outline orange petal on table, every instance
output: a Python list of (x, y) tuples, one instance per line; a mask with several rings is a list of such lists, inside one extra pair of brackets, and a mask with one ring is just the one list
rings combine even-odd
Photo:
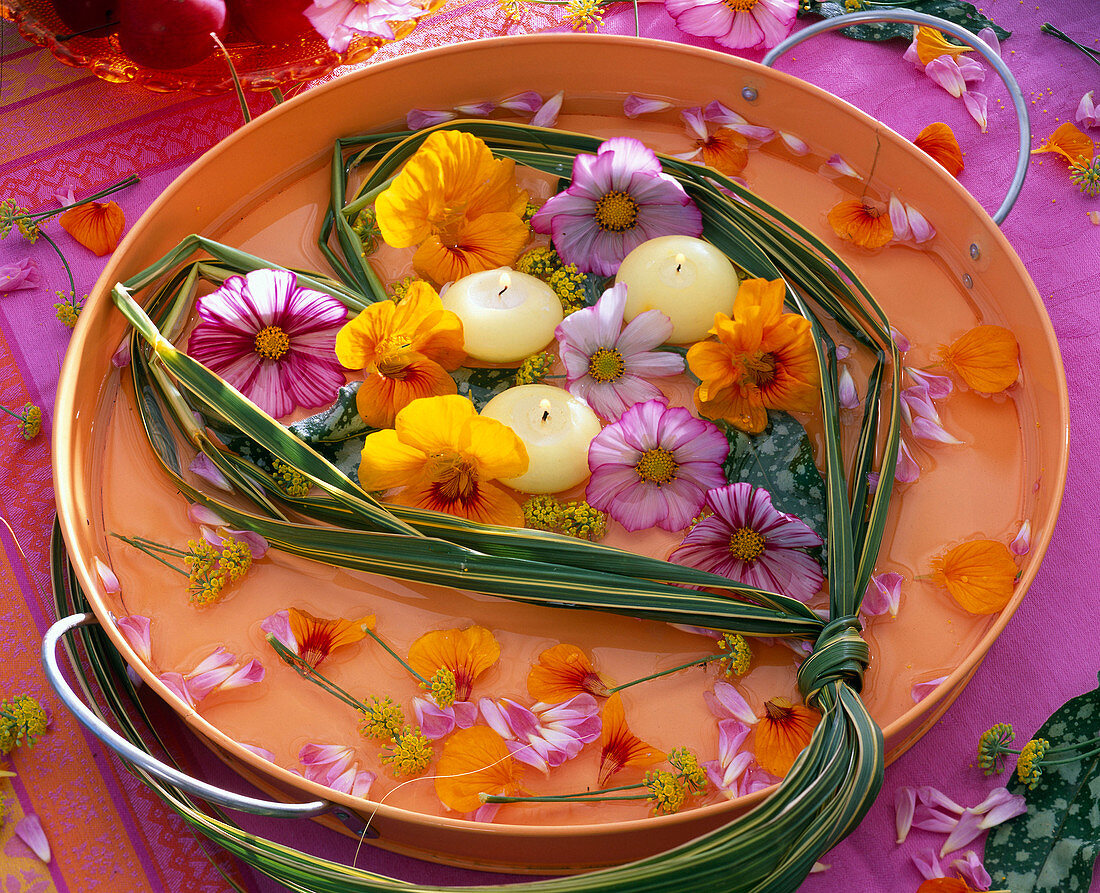
[(977, 391), (990, 394), (1002, 391), (1016, 382), (1019, 375), (1019, 344), (1013, 333), (1002, 327), (993, 325), (983, 325), (971, 329), (950, 345), (940, 345), (939, 360), (945, 368), (955, 371), (970, 387)]
[(956, 546), (932, 561), (932, 582), (936, 585), (946, 588), (959, 605), (972, 614), (991, 614), (1003, 609), (1011, 597), (1018, 572), (1013, 556), (1005, 544), (989, 540), (976, 540)]
[(872, 249), (882, 247), (893, 238), (893, 230), (887, 210), (865, 198), (841, 201), (828, 212), (828, 220), (837, 236), (852, 242), (861, 247)]
[(927, 66), (931, 61), (944, 55), (949, 55), (954, 59), (965, 53), (973, 51), (969, 46), (954, 44), (947, 41), (942, 32), (937, 29), (923, 26), (919, 28), (916, 41), (917, 55), (923, 65)]
[(533, 666), (528, 675), (527, 686), (530, 696), (543, 703), (552, 704), (563, 703), (580, 694), (588, 693), (598, 697), (609, 697), (608, 687), (594, 668), (590, 660), (580, 648), (574, 645), (562, 643), (545, 650), (539, 656), (538, 663)]
[(964, 167), (961, 149), (951, 128), (943, 122), (935, 122), (922, 129), (913, 140), (915, 145), (939, 163), (953, 175), (957, 177)]
[(972, 888), (970, 888), (966, 882), (959, 878), (933, 878), (925, 881), (918, 887), (916, 893), (978, 893)]
[(760, 766), (768, 772), (779, 777), (785, 776), (799, 755), (810, 742), (814, 730), (820, 719), (820, 715), (808, 707), (792, 704), (787, 698), (777, 697), (765, 702), (765, 711), (755, 729), (756, 758)]
[(625, 715), (620, 694), (613, 694), (606, 701), (602, 712), (601, 755), (599, 770), (599, 781), (601, 786), (606, 786), (611, 777), (624, 767), (647, 767), (662, 761), (666, 758), (665, 754), (637, 737), (626, 724)]
[(319, 618), (307, 612), (291, 607), (288, 611), (289, 624), (298, 646), (298, 653), (302, 660), (314, 669), (334, 650), (342, 646), (352, 644), (365, 638), (364, 626), (373, 629), (375, 622), (374, 614), (351, 620), (341, 618), (327, 619)]
[(746, 136), (724, 127), (718, 129), (704, 140), (697, 141), (702, 153), (703, 160), (706, 165), (728, 176), (736, 176), (743, 172), (748, 160), (748, 141)]
[(91, 250), (98, 256), (103, 256), (111, 252), (116, 248), (125, 225), (125, 216), (117, 202), (88, 202), (70, 209), (59, 217), (59, 224), (78, 242)]
[(456, 700), (463, 701), (468, 700), (472, 682), (494, 664), (500, 657), (500, 646), (491, 632), (484, 627), (474, 626), (464, 629), (439, 630), (426, 633), (417, 639), (410, 647), (408, 658), (409, 665), (424, 678), (430, 679), (440, 669), (445, 667), (454, 673), (457, 693)]
[(1050, 152), (1060, 154), (1071, 164), (1083, 158), (1091, 162), (1094, 151), (1094, 145), (1091, 139), (1072, 122), (1065, 122), (1056, 129), (1053, 134), (1041, 143), (1039, 147), (1032, 150), (1031, 154), (1038, 154)]
[(461, 813), (476, 812), (483, 804), (479, 796), (483, 794), (514, 796), (520, 792), (519, 779), (523, 770), (510, 753), (502, 737), (486, 726), (474, 726), (457, 730), (444, 743), (436, 771), (435, 786), (438, 797), (446, 807)]

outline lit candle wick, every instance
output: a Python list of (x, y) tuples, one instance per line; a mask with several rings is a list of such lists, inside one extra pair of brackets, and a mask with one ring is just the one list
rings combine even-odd
[(552, 403), (549, 400), (544, 398), (539, 402), (539, 407), (542, 411), (541, 421), (544, 423), (548, 420)]
[(677, 253), (675, 257), (676, 265), (676, 271), (677, 273), (681, 272), (682, 265), (685, 263), (686, 259), (685, 255), (682, 253)]
[(511, 284), (510, 277), (507, 272), (502, 272), (499, 279), (500, 290), (498, 293), (498, 298), (503, 296), (503, 294), (507, 291)]

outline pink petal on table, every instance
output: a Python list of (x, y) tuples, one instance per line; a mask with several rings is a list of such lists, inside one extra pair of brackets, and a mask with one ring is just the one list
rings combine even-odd
[(54, 197), (62, 207), (74, 204), (76, 202), (73, 187), (67, 184), (61, 188), (64, 191), (55, 192)]
[(1096, 109), (1093, 98), (1095, 92), (1090, 90), (1084, 94), (1079, 102), (1076, 112), (1076, 121), (1081, 124), (1086, 128), (1091, 128), (1096, 126)]
[(51, 862), (51, 850), (40, 820), (36, 814), (28, 814), (15, 825), (14, 832), (31, 850), (42, 862), (47, 863)]
[(1009, 819), (1026, 812), (1028, 807), (1025, 798), (1021, 795), (1014, 795), (1004, 787), (999, 787), (993, 789), (983, 802), (971, 809), (975, 814), (983, 816), (979, 826), (984, 830), (994, 827)]
[(106, 593), (113, 594), (120, 592), (121, 586), (117, 577), (109, 566), (96, 556), (94, 561), (98, 575)]
[(986, 95), (980, 92), (966, 91), (962, 96), (965, 106), (970, 115), (979, 125), (982, 133), (987, 132), (987, 119), (988, 99)]
[(914, 26), (914, 38), (903, 54), (903, 60), (911, 62), (917, 69), (923, 71), (925, 66), (920, 60), (916, 42), (917, 30)]
[(559, 91), (542, 105), (534, 115), (530, 122), (532, 126), (550, 128), (555, 125), (563, 103), (564, 91)]
[(151, 625), (150, 619), (141, 615), (130, 615), (118, 619), (115, 624), (133, 650), (142, 661), (147, 664), (151, 662), (151, 637), (150, 633)]
[(408, 112), (406, 119), (408, 130), (418, 130), (455, 119), (457, 116), (453, 111), (445, 110), (413, 109)]
[(221, 471), (205, 453), (199, 451), (188, 466), (189, 471), (216, 488), (228, 492), (232, 492), (233, 487)]
[(802, 139), (791, 133), (784, 131), (779, 131), (778, 135), (791, 153), (797, 156), (803, 156), (809, 154), (811, 150), (810, 146)]
[(514, 94), (499, 101), (497, 105), (501, 108), (522, 113), (533, 114), (538, 110), (542, 103), (542, 98), (536, 91), (525, 91), (517, 94)]
[(633, 119), (643, 114), (647, 114), (665, 110), (672, 107), (672, 102), (646, 97), (636, 94), (629, 94), (624, 101), (623, 109), (625, 117)]
[(895, 822), (897, 834), (896, 842), (899, 846), (905, 842), (912, 825), (916, 801), (916, 790), (910, 786), (900, 786), (895, 793)]
[(36, 288), (42, 283), (42, 278), (36, 262), (30, 258), (23, 258), (13, 262), (0, 265), (0, 293)]
[(983, 64), (975, 59), (965, 56), (961, 56), (956, 62), (963, 78), (967, 85), (984, 82), (986, 74), (986, 70)]
[(968, 850), (963, 858), (955, 859), (950, 865), (968, 885), (974, 889), (984, 891), (989, 889), (993, 880), (984, 867), (981, 860), (974, 850)]
[(1012, 541), (1009, 546), (1011, 552), (1016, 555), (1021, 556), (1028, 554), (1030, 550), (1031, 540), (1031, 525), (1030, 520), (1025, 520), (1022, 524), (1016, 536)]
[(911, 855), (912, 862), (919, 872), (926, 880), (947, 877), (934, 850), (928, 849), (917, 852)]
[(911, 697), (915, 703), (919, 703), (930, 694), (941, 684), (948, 678), (946, 675), (924, 682), (914, 683), (911, 688)]
[(977, 36), (981, 40), (997, 55), (1001, 55), (999, 40), (994, 30), (988, 27), (984, 27), (979, 31)]
[(956, 98), (961, 97), (968, 87), (957, 62), (948, 55), (944, 55), (934, 59), (926, 65), (925, 72), (928, 77)]
[(941, 858), (947, 854), (965, 846), (983, 833), (980, 817), (974, 812), (968, 809), (963, 814), (950, 832), (941, 849), (939, 854)]
[(965, 808), (934, 787), (926, 785), (916, 787), (917, 799), (921, 804), (930, 808), (945, 810), (958, 815), (962, 815)]

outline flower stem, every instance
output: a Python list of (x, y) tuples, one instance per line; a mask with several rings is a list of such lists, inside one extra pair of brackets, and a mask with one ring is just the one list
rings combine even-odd
[(380, 645), (398, 662), (412, 675), (424, 685), (430, 689), (432, 683), (418, 673), (377, 635), (370, 629), (363, 625), (362, 630)]
[(576, 794), (570, 795), (556, 795), (521, 797), (522, 796), (482, 795), (483, 802), (488, 803), (548, 802), (588, 802), (593, 799), (597, 799), (609, 801), (633, 801), (649, 799), (652, 794), (647, 793), (636, 795), (603, 797), (595, 798), (585, 795)]
[(84, 199), (53, 209), (21, 215), (11, 218), (15, 220), (26, 219), (38, 221), (49, 218), (71, 209), (100, 199), (140, 182), (140, 178), (136, 174), (131, 174), (126, 178)]
[(664, 670), (608, 689), (608, 695), (613, 694), (635, 685), (655, 679), (676, 672), (680, 670), (707, 663), (719, 659), (728, 658), (727, 654), (712, 654), (694, 660), (675, 667)]
[(1074, 46), (1088, 56), (1091, 60), (1100, 65), (1100, 51), (1084, 46), (1071, 38), (1059, 29), (1049, 23), (1045, 23), (1041, 26), (1040, 31), (1055, 37), (1060, 40)]
[(39, 230), (38, 235), (49, 243), (61, 261), (65, 270), (69, 284), (69, 291), (72, 302), (75, 306), (76, 299), (75, 290), (75, 281), (70, 267), (63, 253), (57, 244), (46, 232)]
[(357, 710), (368, 710), (367, 706), (337, 684), (328, 679), (315, 668), (306, 663), (301, 657), (289, 649), (272, 634), (267, 634), (266, 639), (278, 656), (301, 676), (312, 682)]
[(139, 540), (130, 538), (116, 533), (111, 533), (110, 535), (124, 542), (141, 551), (170, 568), (186, 577), (190, 577), (190, 573), (173, 564), (154, 551)]

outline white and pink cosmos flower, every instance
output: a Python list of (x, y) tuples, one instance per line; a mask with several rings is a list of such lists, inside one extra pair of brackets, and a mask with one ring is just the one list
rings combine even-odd
[(487, 724), (503, 738), (508, 749), (514, 758), (545, 773), (576, 756), (584, 746), (600, 737), (602, 726), (598, 702), (591, 694), (581, 693), (563, 704), (551, 705), (539, 702), (529, 709), (507, 698), (494, 700), (482, 698), (478, 706)]

